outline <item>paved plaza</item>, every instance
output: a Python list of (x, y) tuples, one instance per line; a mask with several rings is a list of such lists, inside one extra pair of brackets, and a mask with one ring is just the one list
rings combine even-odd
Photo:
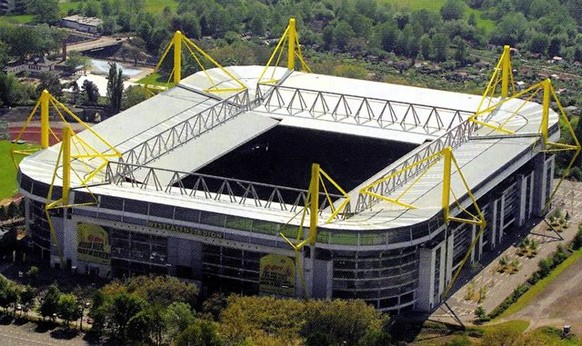
[[(582, 220), (582, 183), (577, 182), (563, 181), (554, 199), (554, 206), (559, 206), (571, 216), (569, 227), (558, 233), (550, 229), (547, 223), (542, 219), (531, 221), (507, 236), (504, 242), (495, 253), (483, 254), (487, 257), (481, 260), (485, 265), (476, 264), (472, 266), (467, 263), (456, 286), (456, 292), (446, 301), (464, 323), (472, 323), (475, 319), (474, 310), (480, 305), (489, 313), (504, 300), (520, 284), (524, 283), (538, 268), (538, 263), (541, 259), (546, 258), (554, 252), (559, 244), (566, 246), (574, 237)], [(532, 258), (517, 255), (518, 245), (526, 237), (535, 241), (540, 244), (536, 255)], [(520, 261), (519, 272), (512, 274), (498, 272), (499, 260), (506, 255), (510, 261), (516, 259)], [(431, 320), (455, 323), (451, 313), (443, 307), (439, 307), (430, 317)], [(480, 302), (466, 299), (470, 290), (476, 292), (483, 291), (485, 298)]]

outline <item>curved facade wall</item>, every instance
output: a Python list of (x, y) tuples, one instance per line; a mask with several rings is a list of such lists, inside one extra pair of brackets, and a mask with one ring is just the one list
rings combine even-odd
[[(21, 173), (20, 186), (27, 203), (27, 223), (31, 241), (36, 253), (55, 264), (59, 263), (58, 252), (63, 251), (66, 266), (83, 273), (109, 277), (150, 273), (175, 275), (201, 284), (203, 295), (218, 291), (248, 294), (263, 294), (261, 260), (270, 254), (295, 260), (293, 252), (279, 235), (281, 231), (291, 238), (296, 230), (287, 231), (282, 224), (165, 204), (102, 195), (98, 196), (99, 205), (68, 208), (53, 216), (53, 221), (59, 227), (56, 235), (60, 249), (52, 248), (44, 208), (48, 186)], [(323, 227), (319, 229), (316, 248), (306, 248), (299, 256), (306, 273), (303, 279), (295, 266), (294, 296), (302, 296), (305, 291), (315, 298), (362, 298), (380, 310), (397, 312), (410, 309), (431, 310), (439, 303), (441, 294), (477, 233), (468, 225), (445, 225), (439, 213), (432, 219), (409, 227), (370, 231), (366, 230), (346, 231)], [(540, 210), (551, 185), (553, 157), (540, 154), (485, 191), (478, 191), (480, 204), (489, 224), (471, 255), (471, 261), (478, 261), (482, 253), (495, 248), (506, 234)], [(96, 254), (80, 250), (82, 225), (91, 225), (105, 235), (104, 248), (96, 249)], [(84, 192), (74, 191), (72, 197), (76, 203), (88, 202), (93, 198)], [(546, 187), (543, 191), (533, 188), (543, 181)]]

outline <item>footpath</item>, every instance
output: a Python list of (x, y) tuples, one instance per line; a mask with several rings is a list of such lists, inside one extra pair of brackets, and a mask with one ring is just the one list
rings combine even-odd
[[(578, 231), (578, 226), (582, 221), (582, 182), (563, 181), (554, 199), (554, 206), (559, 206), (570, 215), (569, 227), (558, 233), (550, 229), (547, 223), (542, 219), (531, 221), (509, 235), (498, 248), (503, 249), (485, 255), (481, 262), (486, 266), (466, 264), (455, 287), (452, 296), (446, 301), (463, 323), (470, 324), (475, 320), (475, 310), (480, 304), (488, 314), (503, 301), (519, 285), (526, 282), (529, 277), (537, 270), (539, 261), (550, 256), (561, 243), (565, 248)], [(537, 242), (539, 246), (535, 257), (518, 256), (519, 243), (526, 237)], [(429, 320), (458, 324), (446, 307), (442, 305), (430, 315)], [(505, 256), (511, 261), (518, 259), (520, 263), (519, 270), (513, 274), (498, 272), (500, 259)], [(479, 302), (475, 299), (466, 299), (472, 292), (477, 292), (472, 296), (478, 296), (478, 292), (483, 292), (484, 299)]]

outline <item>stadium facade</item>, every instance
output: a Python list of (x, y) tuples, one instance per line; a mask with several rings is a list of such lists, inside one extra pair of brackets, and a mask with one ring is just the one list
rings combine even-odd
[[(200, 72), (182, 80), (177, 86), (153, 97), (75, 136), (100, 153), (112, 150), (93, 135), (97, 132), (122, 154), (120, 158), (107, 160), (99, 173), (89, 173), (100, 164), (94, 160), (71, 159), (71, 189), (63, 208), (47, 209), (48, 203), (62, 196), (61, 143), (25, 158), (20, 165), (19, 184), (26, 203), (26, 223), (35, 253), (53, 265), (104, 277), (154, 273), (172, 275), (197, 282), (205, 295), (216, 291), (318, 298), (361, 298), (382, 311), (430, 310), (439, 304), (458, 267), (467, 260), (476, 263), (485, 252), (495, 250), (505, 236), (534, 216), (540, 216), (552, 191), (554, 155), (544, 150), (539, 128), (546, 126), (547, 140), (559, 140), (558, 114), (551, 110), (544, 114), (542, 104), (508, 98), (483, 114), (483, 120), (513, 133), (501, 136), (494, 128), (469, 120), (480, 106), (480, 96), (293, 71), (280, 67), (268, 69), (273, 81), (259, 84), (262, 66), (237, 66)], [(320, 167), (334, 179), (359, 166), (359, 176), (336, 181), (350, 188), (346, 193), (321, 192), (315, 241), (300, 248), (290, 246), (299, 226), (305, 223), (301, 216), (310, 194), (308, 189), (311, 159), (323, 161), (332, 156), (341, 158)], [(303, 187), (278, 184), (298, 175), (305, 178)], [(212, 94), (207, 90), (217, 85), (232, 91)], [(309, 230), (305, 227), (297, 240), (307, 239)], [(292, 158), (281, 167), (274, 169), (272, 164)], [(463, 222), (462, 215), (469, 213), (473, 222)], [(247, 89), (235, 90), (242, 81)], [(290, 140), (300, 138), (304, 146)], [(365, 148), (356, 150), (356, 142)]]

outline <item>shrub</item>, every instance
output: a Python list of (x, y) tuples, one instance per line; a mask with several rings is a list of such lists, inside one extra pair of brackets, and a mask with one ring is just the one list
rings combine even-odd
[(479, 305), (475, 310), (474, 312), (478, 320), (476, 321), (481, 322), (486, 322), (490, 320), (491, 318), (487, 314), (485, 310), (482, 305)]
[(498, 316), (506, 310), (510, 306), (517, 301), (517, 299), (527, 292), (530, 287), (528, 284), (520, 284), (505, 300), (490, 313), (489, 317), (494, 318)]
[(581, 248), (582, 246), (582, 224), (581, 226), (580, 224), (579, 229), (571, 243), (571, 247), (573, 250), (577, 250)]

